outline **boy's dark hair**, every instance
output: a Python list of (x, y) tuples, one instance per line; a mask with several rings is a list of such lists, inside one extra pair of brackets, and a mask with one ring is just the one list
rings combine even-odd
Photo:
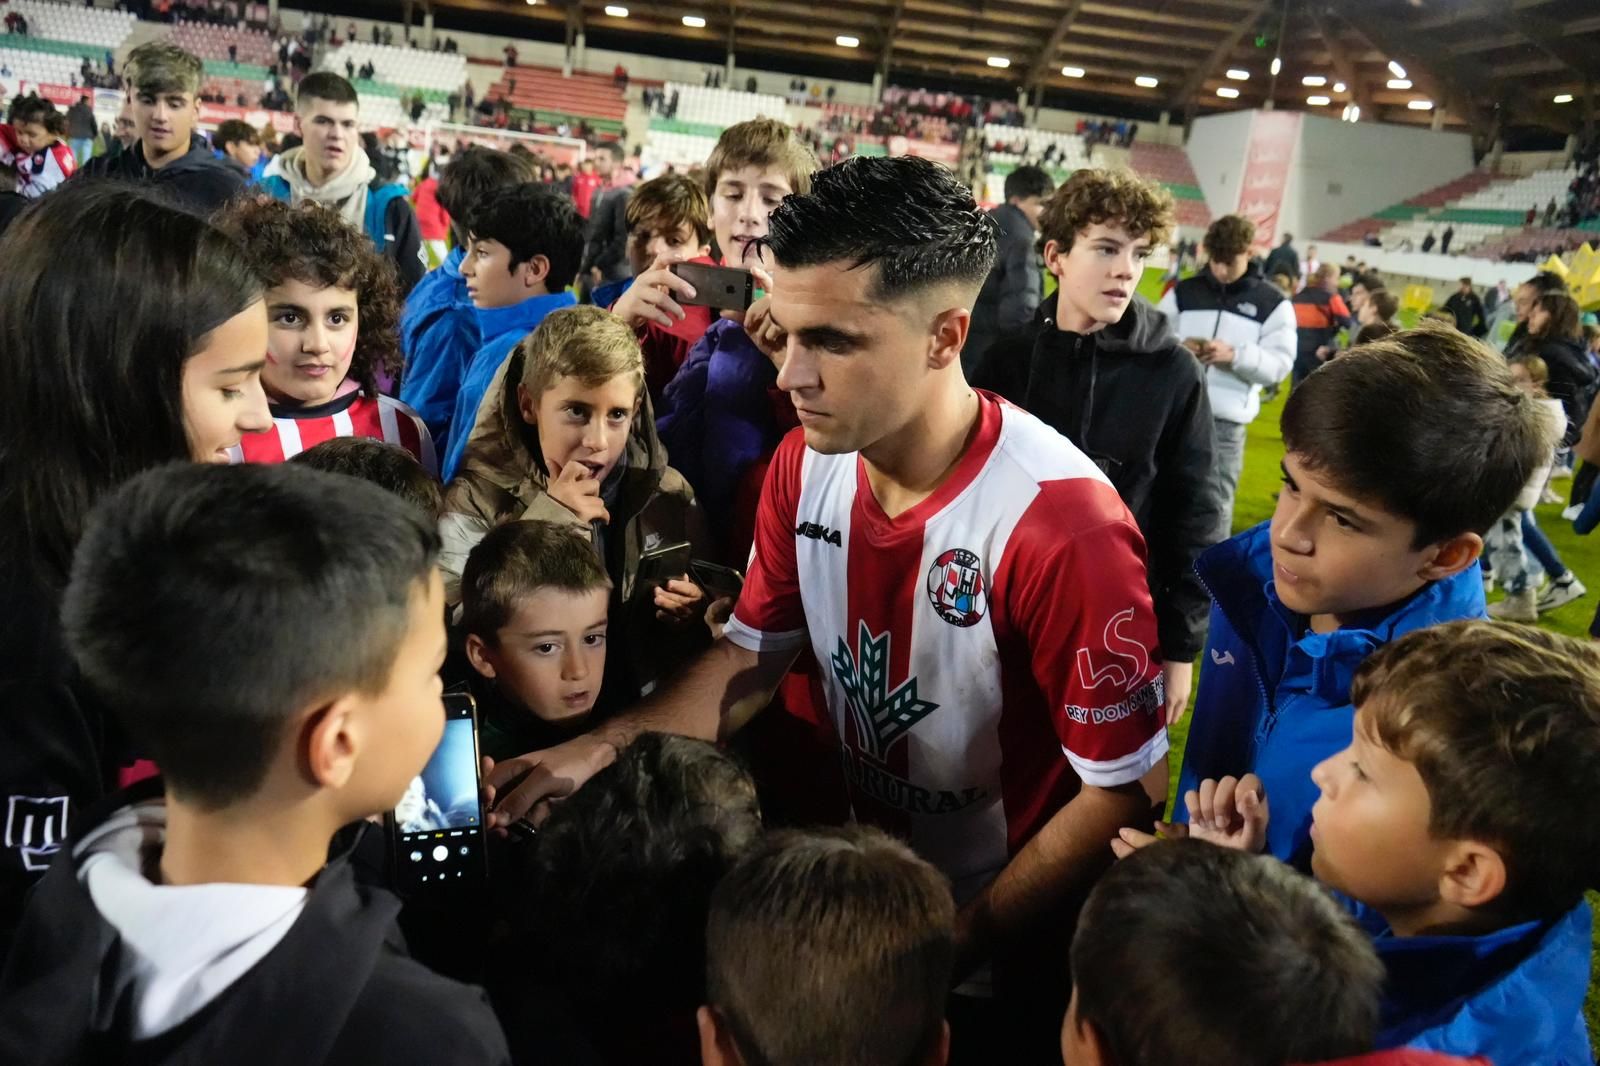
[(1165, 242), (1177, 222), (1173, 197), (1160, 183), (1137, 176), (1129, 171), (1086, 168), (1074, 172), (1056, 191), (1041, 213), (1038, 245), (1041, 250), (1048, 241), (1054, 240), (1062, 251), (1070, 251), (1078, 235), (1091, 225), (1119, 222), (1134, 238), (1147, 237), (1153, 246)]
[[(200, 217), (174, 206), (156, 191), (123, 182), (69, 181), (22, 213), (0, 240), (0, 454), (0, 551), (33, 559), (54, 588), (65, 583), (70, 560), (90, 508), (102, 494), (141, 470), (192, 456), (182, 403), (184, 366), (215, 329), (261, 300), (261, 278), (238, 244)], [(239, 353), (240, 365), (261, 359), (260, 353)]]
[(1280, 420), (1284, 447), (1345, 492), (1373, 501), (1416, 525), (1413, 547), (1418, 548), (1465, 533), (1483, 534), (1509, 508), (1532, 473), (1547, 460), (1552, 443), (1536, 401), (1516, 387), (1502, 356), (1453, 328), (1430, 322), (1370, 343), (1324, 365), (1292, 391)]
[(1549, 318), (1544, 330), (1538, 335), (1542, 338), (1576, 341), (1581, 338), (1581, 311), (1578, 303), (1567, 290), (1540, 293), (1535, 304), (1545, 311)]
[(401, 365), (398, 325), (401, 303), (393, 265), (376, 252), (370, 239), (347, 223), (336, 210), (307, 201), (297, 206), (269, 198), (239, 199), (216, 218), (219, 226), (239, 241), (270, 289), (293, 279), (313, 287), (337, 287), (355, 292), (359, 319), (357, 338), (348, 374), (369, 396), (377, 393), (376, 375), (380, 368), (395, 373)]
[(1033, 197), (1048, 198), (1055, 189), (1055, 182), (1043, 168), (1030, 164), (1017, 167), (1005, 177), (1003, 191), (1006, 201), (1016, 198), (1025, 199)]
[(1485, 621), (1458, 621), (1416, 631), (1382, 646), (1364, 661), (1353, 681), (1351, 696), (1376, 742), (1416, 767), (1429, 794), (1431, 835), (1439, 840), (1470, 839), (1492, 846), (1506, 863), (1505, 891), (1487, 907), (1507, 924), (1557, 918), (1578, 904), (1585, 890), (1600, 884), (1600, 763), (1600, 653), (1591, 644), (1528, 626), (1501, 626)]
[(373, 485), (285, 464), (226, 465), (182, 463), (142, 473), (105, 497), (94, 510), (74, 561), (61, 612), (66, 639), (87, 683), (145, 753), (158, 762), (175, 797), (208, 809), (220, 809), (252, 796), (278, 754), (286, 724), (307, 702), (352, 690), (371, 694), (383, 691), (410, 623), (412, 597), (432, 573), (440, 542), (436, 526), (417, 510)]
[(441, 171), (437, 189), (438, 200), (451, 219), (452, 234), (458, 247), (464, 247), (467, 242), (467, 228), (464, 221), (476, 206), (501, 189), (533, 182), (535, 177), (531, 158), (470, 144), (459, 151)]
[(708, 197), (714, 195), (717, 182), (724, 171), (744, 169), (751, 166), (780, 168), (789, 182), (792, 193), (802, 195), (810, 191), (811, 180), (818, 167), (818, 161), (809, 147), (797, 137), (791, 127), (774, 118), (757, 118), (733, 125), (724, 130), (707, 159), (703, 176)]
[(1352, 283), (1352, 288), (1359, 285), (1369, 293), (1385, 289), (1385, 285), (1381, 275), (1374, 271), (1363, 271), (1356, 276)]
[(490, 239), (505, 245), (511, 253), (510, 270), (540, 255), (546, 257), (550, 264), (545, 286), (550, 293), (559, 292), (573, 281), (580, 266), (585, 240), (584, 220), (577, 212), (570, 198), (551, 192), (533, 181), (492, 192), (468, 213), (468, 230), (474, 238)]
[(1471, 287), (1473, 286), (1473, 279), (1469, 276), (1464, 276), (1458, 279), (1459, 284)]
[(439, 481), (413, 456), (402, 447), (371, 438), (353, 436), (332, 438), (293, 456), (290, 461), (321, 471), (354, 477), (376, 485), (414, 504), (432, 520), (437, 521), (443, 512), (443, 494)]
[(1370, 293), (1368, 299), (1380, 321), (1387, 322), (1392, 321), (1400, 309), (1400, 300), (1387, 289), (1379, 289)]
[(15, 97), (8, 110), (8, 123), (15, 125), (38, 123), (51, 132), (58, 132), (52, 129), (52, 117), (58, 113), (53, 102), (29, 92), (29, 95)]
[(637, 738), (579, 791), (557, 806), (539, 833), (523, 865), (526, 907), (513, 919), (547, 957), (562, 959), (562, 985), (585, 1007), (603, 1007), (609, 1015), (620, 1001), (691, 1010), (704, 1002), (706, 917), (713, 888), (733, 862), (758, 839), (762, 829), (754, 782), (736, 762), (711, 743), (676, 735), (645, 733)]
[(1256, 855), (1190, 840), (1160, 841), (1115, 864), (1098, 882), (1081, 912), (1070, 954), (1079, 1025), (1091, 1024), (1104, 1041), (1109, 1059), (1123, 1066), (1164, 1066), (1171, 1063), (1227, 1063), (1231, 1066), (1280, 1066), (1356, 1055), (1371, 1050), (1378, 1026), (1384, 971), (1367, 936), (1316, 883), (1269, 856)]
[(661, 175), (634, 187), (625, 210), (626, 223), (631, 237), (637, 232), (647, 234), (675, 232), (684, 225), (690, 225), (701, 242), (709, 241), (712, 235), (708, 198), (702, 186), (686, 175), (672, 173)]
[(770, 215), (767, 244), (779, 264), (790, 269), (848, 261), (852, 268), (877, 267), (869, 292), (873, 300), (888, 300), (952, 281), (977, 291), (994, 263), (997, 245), (997, 224), (978, 207), (970, 192), (947, 168), (928, 160), (908, 156), (896, 158), (853, 157), (816, 173), (810, 193), (787, 196)]
[(499, 630), (510, 621), (521, 598), (547, 587), (577, 593), (612, 587), (603, 563), (583, 532), (567, 524), (538, 520), (508, 522), (490, 531), (471, 551), (462, 573), (462, 629), (494, 645)]
[(922, 1061), (940, 1038), (954, 957), (955, 907), (947, 879), (903, 844), (872, 828), (857, 826), (805, 832), (787, 831), (771, 834), (728, 872), (713, 895), (706, 937), (707, 1002), (719, 1015), (746, 1062), (777, 1066), (807, 1066), (814, 1063), (909, 1063)]
[(330, 71), (318, 71), (307, 75), (299, 82), (296, 92), (296, 107), (312, 99), (319, 99), (338, 104), (359, 104), (359, 96), (353, 85), (345, 77)]
[(259, 132), (247, 122), (235, 118), (220, 123), (212, 139), (213, 146), (221, 151), (225, 151), (228, 146), (235, 143), (243, 143), (260, 146), (261, 141)]
[(124, 62), (123, 77), (134, 91), (158, 94), (172, 92), (182, 92), (197, 96), (204, 76), (204, 63), (199, 57), (164, 40), (158, 40), (145, 43), (132, 50)]
[(1359, 346), (1386, 337), (1396, 334), (1400, 330), (1386, 319), (1362, 326), (1357, 332), (1351, 346)]
[(1255, 238), (1256, 228), (1253, 222), (1238, 215), (1225, 215), (1215, 220), (1204, 235), (1202, 244), (1212, 260), (1231, 262), (1240, 255), (1250, 251)]

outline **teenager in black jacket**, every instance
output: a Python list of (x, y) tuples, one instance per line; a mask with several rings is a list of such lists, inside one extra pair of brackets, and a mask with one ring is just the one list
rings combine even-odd
[(1203, 646), (1210, 599), (1194, 571), (1194, 559), (1216, 540), (1218, 503), (1206, 486), (1215, 453), (1211, 414), (1203, 368), (1171, 332), (1163, 315), (1134, 292), (1151, 246), (1165, 239), (1173, 224), (1172, 198), (1157, 184), (1123, 174), (1086, 169), (1076, 172), (1048, 202), (1041, 217), (1045, 264), (1061, 283), (1055, 300), (1042, 305), (1029, 328), (1003, 337), (988, 349), (971, 382), (1020, 405), (1061, 432), (1100, 466), (1134, 515), (1147, 542), (1149, 577), (1164, 664), (1169, 722), (1180, 717), (1192, 686), (1193, 660)]

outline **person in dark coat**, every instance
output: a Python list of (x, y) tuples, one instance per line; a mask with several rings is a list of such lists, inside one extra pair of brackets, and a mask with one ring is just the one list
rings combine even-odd
[(1468, 277), (1461, 277), (1459, 290), (1445, 302), (1444, 309), (1452, 314), (1460, 331), (1474, 337), (1483, 338), (1487, 333), (1487, 324), (1485, 310), (1482, 300), (1473, 289), (1472, 279)]
[(987, 347), (1003, 334), (1020, 330), (1029, 324), (1040, 301), (1042, 276), (1035, 244), (1039, 217), (1044, 201), (1054, 192), (1054, 182), (1041, 167), (1026, 165), (1014, 169), (1005, 179), (1006, 202), (989, 213), (999, 228), (998, 256), (973, 308), (969, 335), (962, 353), (963, 366), (969, 373), (976, 367)]
[(1299, 279), (1301, 275), (1299, 256), (1293, 246), (1293, 235), (1286, 233), (1281, 243), (1267, 256), (1263, 269), (1263, 277), (1270, 278), (1277, 274), (1282, 274), (1292, 279)]

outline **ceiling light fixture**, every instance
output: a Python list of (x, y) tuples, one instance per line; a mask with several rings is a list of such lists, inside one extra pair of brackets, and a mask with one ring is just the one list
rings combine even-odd
[(607, 5), (604, 9), (604, 13), (608, 16), (618, 18), (626, 18), (630, 15), (628, 8), (616, 5)]
[(1555, 96), (1552, 101), (1556, 104), (1567, 104), (1572, 102), (1574, 98), (1572, 94), (1564, 93)]
[(1243, 81), (1248, 81), (1250, 76), (1248, 70), (1238, 69), (1230, 69), (1226, 71), (1226, 77), (1232, 80)]
[(687, 27), (694, 28), (704, 28), (706, 25), (706, 19), (700, 16), (692, 15), (686, 15), (682, 17), (682, 24)]
[(1307, 87), (1321, 87), (1327, 85), (1327, 80), (1324, 76), (1316, 75), (1307, 75), (1302, 78), (1302, 84)]
[(1323, 106), (1328, 105), (1331, 101), (1329, 97), (1324, 95), (1312, 95), (1307, 98), (1307, 104), (1314, 106)]
[(1011, 63), (1010, 58), (995, 56), (989, 56), (986, 61), (987, 65), (993, 68), (1004, 69), (1010, 67)]
[(1216, 90), (1217, 96), (1227, 99), (1236, 99), (1241, 95), (1238, 89), (1227, 86), (1221, 86)]
[(1346, 92), (1347, 88), (1346, 84), (1343, 82), (1335, 82), (1332, 88), (1335, 93), (1342, 93)]
[(836, 37), (836, 45), (847, 48), (855, 48), (859, 46), (860, 42), (857, 37), (846, 35), (840, 35)]
[(1391, 73), (1398, 79), (1404, 79), (1408, 77), (1405, 68), (1395, 61), (1389, 61), (1387, 65)]
[(1061, 70), (1062, 75), (1069, 78), (1083, 78), (1086, 72), (1083, 68), (1068, 66), (1064, 66)]
[(1412, 100), (1407, 105), (1408, 109), (1418, 111), (1431, 111), (1434, 107), (1433, 101), (1428, 100)]
[(1272, 62), (1270, 67), (1270, 71), (1273, 76), (1277, 76), (1281, 72), (1282, 66), (1281, 57), (1275, 57)]
[(1386, 82), (1387, 89), (1396, 90), (1408, 90), (1412, 88), (1412, 81), (1405, 79), (1391, 79)]
[(1143, 88), (1156, 88), (1159, 84), (1159, 80), (1152, 76), (1138, 76), (1134, 79), (1136, 85)]

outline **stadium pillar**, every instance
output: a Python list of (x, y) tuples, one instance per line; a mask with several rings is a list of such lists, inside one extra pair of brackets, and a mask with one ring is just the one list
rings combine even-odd
[(277, 18), (279, 11), (279, 5), (278, 0), (268, 0), (268, 15), (270, 20)]
[(423, 46), (427, 49), (432, 49), (434, 41), (435, 23), (433, 11), (431, 7), (425, 10), (423, 18)]
[(880, 70), (874, 72), (871, 88), (871, 98), (875, 104), (881, 104), (884, 85), (884, 77), (882, 71)]

